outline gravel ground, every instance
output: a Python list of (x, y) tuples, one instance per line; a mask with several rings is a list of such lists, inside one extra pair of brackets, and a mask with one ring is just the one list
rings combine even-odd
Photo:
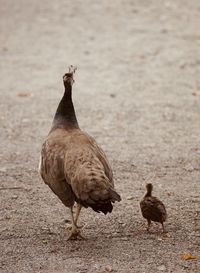
[[(0, 141), (0, 273), (103, 273), (107, 272), (130, 273), (150, 273), (169, 272), (176, 273), (199, 272), (200, 262), (200, 125), (199, 121), (200, 111), (200, 1), (173, 0), (165, 1), (158, 0), (74, 1), (56, 0), (52, 1), (0, 0), (0, 57), (1, 80), (0, 91), (0, 124), (1, 128)], [(106, 216), (96, 213), (89, 209), (81, 211), (80, 222), (84, 225), (83, 233), (88, 240), (82, 241), (67, 241), (66, 229), (69, 216), (69, 212), (39, 177), (37, 170), (39, 155), (42, 143), (49, 130), (57, 105), (63, 93), (62, 76), (70, 63), (78, 66), (73, 96), (79, 123), (83, 129), (95, 137), (107, 154), (114, 172), (116, 189), (122, 195), (122, 201), (115, 206), (112, 214)], [(167, 234), (163, 235), (159, 225), (153, 224), (150, 235), (145, 230), (146, 221), (141, 217), (139, 202), (143, 195), (146, 181), (154, 184), (154, 194), (164, 202), (168, 211)], [(190, 253), (197, 258), (193, 260), (181, 260), (183, 253)]]

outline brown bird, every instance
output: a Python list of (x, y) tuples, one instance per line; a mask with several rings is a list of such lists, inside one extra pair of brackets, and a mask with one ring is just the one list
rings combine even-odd
[(147, 192), (142, 200), (141, 199), (140, 205), (141, 211), (144, 218), (147, 219), (148, 223), (147, 231), (149, 231), (150, 225), (151, 225), (151, 221), (162, 223), (163, 232), (165, 232), (164, 224), (163, 224), (166, 220), (167, 216), (166, 210), (164, 204), (157, 198), (152, 196), (153, 185), (151, 183), (147, 183), (146, 186)]
[[(113, 208), (112, 203), (121, 200), (120, 195), (115, 191), (114, 187), (113, 174), (110, 166), (105, 154), (93, 138), (79, 128), (72, 100), (72, 89), (73, 79), (76, 68), (70, 65), (69, 72), (63, 76), (63, 80), (65, 89), (64, 94), (58, 106), (51, 129), (42, 147), (40, 165), (39, 169), (41, 176), (44, 181), (58, 197), (64, 205), (70, 208), (72, 224), (71, 231), (69, 239), (76, 239), (78, 236), (82, 238), (77, 223), (82, 206), (86, 208), (90, 207), (96, 212), (111, 213)], [(76, 201), (77, 204), (75, 216), (73, 210)]]

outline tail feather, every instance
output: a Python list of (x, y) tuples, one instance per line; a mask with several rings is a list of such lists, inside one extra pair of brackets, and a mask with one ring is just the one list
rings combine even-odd
[(91, 204), (89, 205), (94, 211), (99, 212), (103, 212), (104, 214), (111, 213), (113, 208), (112, 202), (113, 204), (116, 201), (121, 201), (121, 197), (120, 196), (117, 192), (112, 189), (108, 189), (110, 190), (108, 191), (109, 195), (108, 199), (104, 200), (100, 200), (94, 204)]
[(113, 208), (113, 206), (111, 202), (107, 202), (109, 203), (99, 204), (101, 203), (91, 204), (90, 206), (94, 211), (99, 213), (102, 212), (105, 214), (109, 213), (107, 212), (111, 213)]
[(82, 195), (82, 198), (75, 198), (76, 202), (80, 203), (81, 204), (85, 207), (90, 207), (95, 211), (99, 213), (99, 212), (103, 212), (104, 214), (111, 213), (113, 208), (112, 202), (113, 203), (116, 201), (121, 201), (121, 198), (119, 194), (112, 189), (109, 189), (107, 193), (102, 194), (102, 192), (99, 192), (95, 191)]
[(102, 212), (105, 214), (108, 212), (112, 212), (113, 207), (112, 204), (116, 201), (120, 201), (121, 197), (114, 189), (113, 181), (108, 178), (105, 174), (101, 164), (96, 160), (96, 161), (92, 158), (95, 161), (91, 161), (91, 164), (88, 163), (82, 164), (72, 182), (72, 188), (79, 203), (86, 207), (91, 207), (94, 211), (98, 212)]
[(109, 193), (110, 191), (110, 194), (112, 203), (113, 202), (117, 201), (120, 202), (121, 201), (121, 197), (120, 196), (117, 192), (112, 189), (110, 189)]

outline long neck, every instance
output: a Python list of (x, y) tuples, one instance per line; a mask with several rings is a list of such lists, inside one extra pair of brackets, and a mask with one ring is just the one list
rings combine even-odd
[(79, 128), (72, 100), (72, 88), (71, 84), (69, 84), (65, 86), (65, 91), (63, 96), (58, 106), (56, 113), (54, 117), (52, 129), (61, 128), (71, 129), (75, 128)]

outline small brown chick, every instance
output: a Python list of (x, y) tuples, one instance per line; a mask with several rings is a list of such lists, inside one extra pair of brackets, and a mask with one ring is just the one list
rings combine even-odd
[(153, 185), (150, 183), (149, 182), (146, 186), (147, 192), (142, 200), (141, 199), (140, 205), (141, 211), (144, 218), (147, 219), (148, 223), (147, 231), (149, 231), (150, 225), (151, 225), (151, 221), (162, 223), (163, 232), (165, 232), (164, 224), (163, 224), (166, 220), (167, 216), (167, 213), (164, 204), (157, 198), (152, 196)]

